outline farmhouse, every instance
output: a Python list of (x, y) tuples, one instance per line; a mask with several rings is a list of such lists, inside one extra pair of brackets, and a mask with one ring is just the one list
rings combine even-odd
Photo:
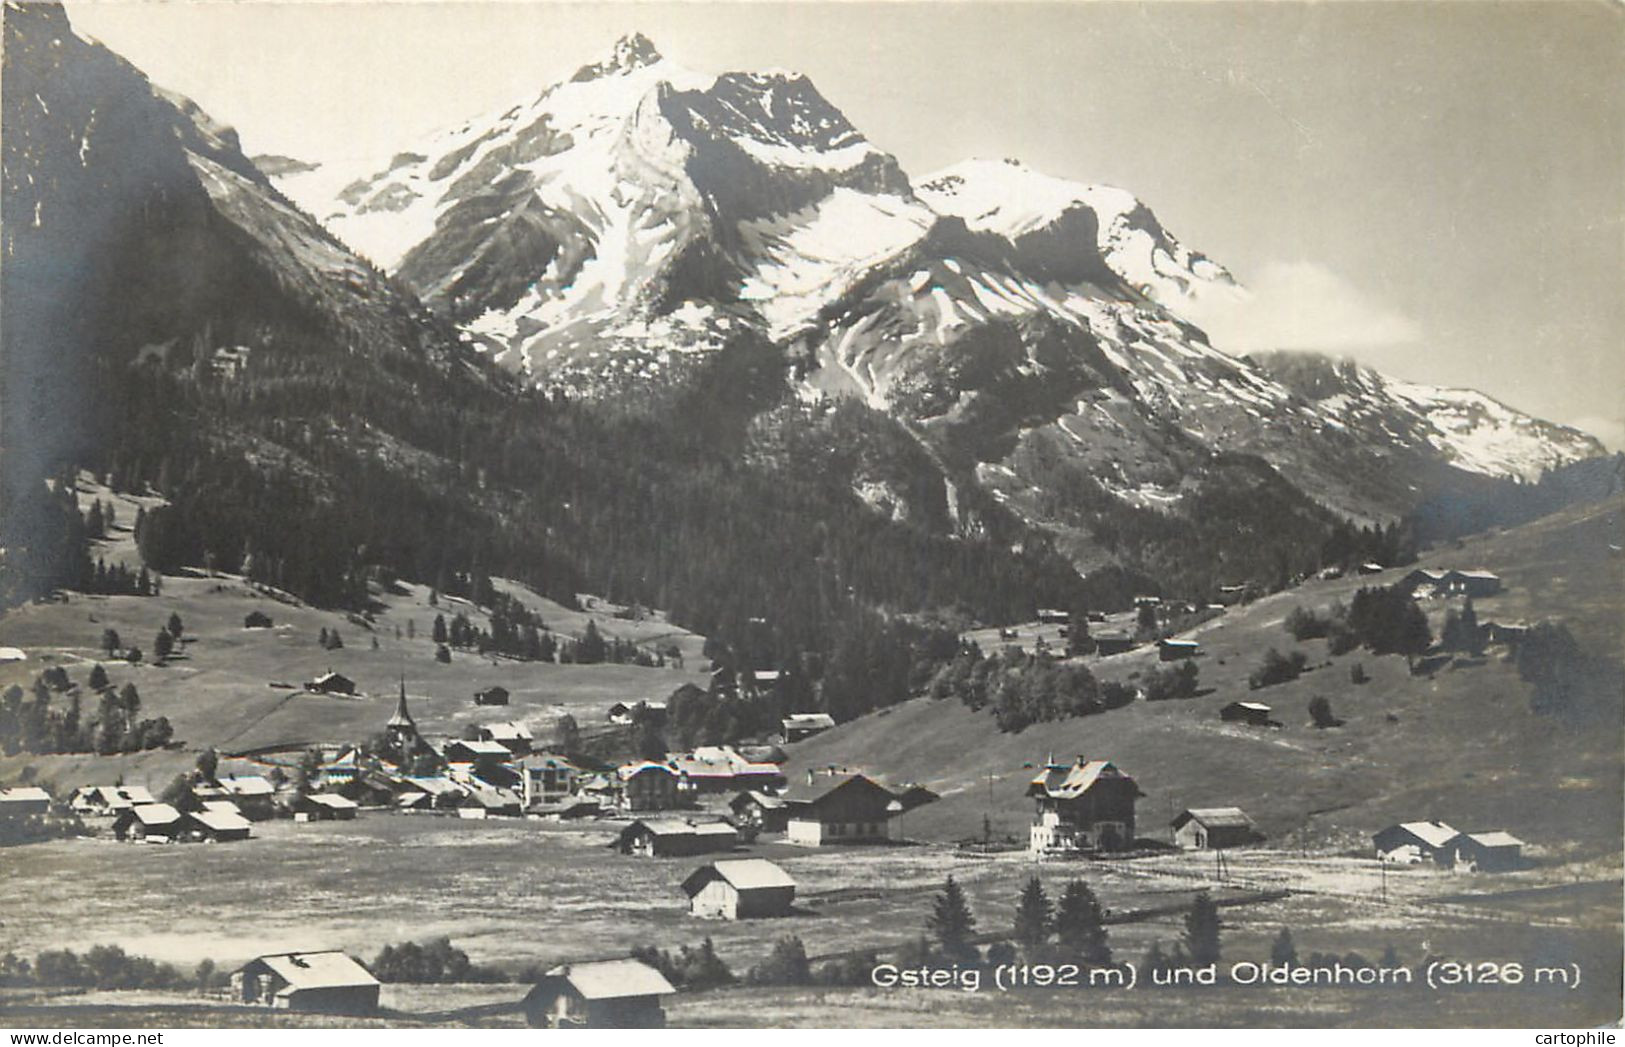
[(375, 770), (363, 770), (347, 781), (338, 784), (334, 790), (337, 794), (353, 801), (359, 806), (376, 807), (392, 805), (400, 789), (395, 779)]
[(1473, 872), (1495, 872), (1516, 869), (1521, 863), (1522, 841), (1503, 830), (1460, 834), (1448, 845), (1448, 865)]
[(85, 786), (76, 790), (69, 798), (69, 804), (72, 810), (81, 815), (112, 815), (136, 805), (155, 803), (155, 799), (145, 786)]
[(1502, 587), (1501, 579), (1493, 573), (1482, 569), (1476, 570), (1451, 570), (1444, 576), (1444, 587), (1447, 592), (1474, 597), (1486, 597), (1498, 593)]
[(835, 724), (833, 717), (825, 713), (792, 713), (781, 721), (782, 734), (786, 744), (796, 742), (833, 728)]
[(478, 740), (453, 739), (445, 743), (442, 749), (442, 755), (447, 764), (466, 764), (476, 774), (492, 766), (499, 766), (509, 761), (513, 754), (505, 745), (488, 739)]
[(636, 820), (625, 827), (610, 845), (621, 853), (646, 857), (663, 857), (692, 855), (731, 850), (738, 842), (737, 831), (727, 822), (698, 823), (673, 819), (655, 820)]
[(657, 969), (641, 961), (628, 959), (562, 965), (549, 971), (523, 999), (527, 1023), (533, 1027), (560, 1028), (663, 1028), (666, 1022), (660, 999), (677, 991)]
[(806, 782), (792, 787), (785, 795), (787, 810), (787, 842), (808, 845), (884, 842), (890, 838), (890, 818), (904, 809), (896, 796), (888, 789), (862, 774), (820, 779), (809, 769)]
[(639, 702), (635, 704), (617, 702), (608, 707), (607, 717), (610, 722), (621, 725), (631, 724), (641, 716), (663, 722), (666, 715), (667, 707), (665, 703)]
[(268, 779), (258, 776), (229, 776), (221, 779), (219, 784), (237, 805), (243, 815), (252, 821), (267, 820), (275, 815), (275, 786)]
[(1442, 864), (1449, 864), (1449, 845), (1460, 834), (1453, 827), (1438, 821), (1423, 821), (1392, 825), (1374, 834), (1373, 841), (1378, 857), (1383, 861), (1401, 864), (1419, 864), (1429, 860)]
[(543, 754), (526, 757), (520, 761), (521, 788), (527, 807), (534, 802), (560, 798), (574, 792), (581, 772), (575, 765), (562, 756)]
[(697, 868), (680, 886), (689, 898), (692, 915), (703, 918), (746, 919), (788, 915), (795, 892), (795, 882), (781, 867), (765, 859), (753, 858), (717, 861)]
[(1090, 760), (1080, 755), (1072, 765), (1049, 762), (1030, 784), (1026, 794), (1035, 800), (1036, 814), (1030, 833), (1030, 850), (1035, 854), (1067, 853), (1089, 850), (1118, 850), (1130, 846), (1135, 839), (1134, 802), (1143, 795), (1133, 778), (1123, 773), (1109, 761)]
[(292, 805), (295, 821), (315, 821), (354, 820), (359, 806), (354, 801), (335, 793), (310, 793), (296, 799)]
[(699, 793), (713, 793), (755, 788), (775, 788), (784, 785), (785, 777), (776, 764), (749, 761), (730, 746), (697, 747), (693, 752), (672, 758), (671, 764), (679, 778), (679, 788)]
[(335, 671), (329, 671), (306, 683), (304, 688), (311, 693), (321, 693), (355, 695), (355, 685), (354, 681)]
[(902, 813), (933, 802), (940, 799), (940, 795), (932, 790), (922, 785), (915, 783), (898, 790), (895, 794), (901, 806)]
[(1163, 662), (1196, 657), (1200, 652), (1200, 643), (1192, 640), (1168, 639), (1158, 640), (1159, 658)]
[(0, 789), (0, 820), (48, 814), (52, 798), (43, 788), (24, 786)]
[(11, 646), (0, 647), (0, 663), (20, 662), (27, 660), (27, 655), (22, 649)]
[(188, 838), (212, 843), (237, 841), (248, 839), (251, 832), (251, 824), (236, 808), (234, 804), (215, 802), (204, 806), (205, 810), (187, 813), (184, 833)]
[(760, 833), (784, 833), (787, 827), (788, 809), (786, 801), (781, 797), (758, 791), (747, 791), (739, 794), (730, 802), (729, 806), (734, 815), (736, 823), (742, 828), (751, 828)]
[(1246, 845), (1257, 841), (1260, 837), (1251, 818), (1239, 807), (1185, 809), (1171, 823), (1175, 844), (1186, 849), (1208, 849), (1213, 850)]
[(511, 754), (515, 756), (527, 755), (532, 749), (533, 738), (531, 733), (523, 723), (509, 721), (478, 726), (478, 737), (480, 741), (494, 742), (502, 746)]
[(1219, 712), (1221, 720), (1228, 722), (1235, 722), (1264, 727), (1276, 725), (1272, 717), (1272, 707), (1263, 703), (1247, 701), (1235, 701), (1222, 706)]
[(620, 807), (629, 811), (669, 810), (678, 806), (678, 775), (670, 766), (649, 761), (621, 766), (616, 772), (620, 787)]
[(459, 817), (470, 819), (482, 819), (490, 817), (519, 817), (522, 813), (522, 802), (520, 796), (508, 790), (492, 788), (475, 788), (462, 795), (457, 802), (456, 807)]
[(1037, 621), (1042, 624), (1069, 625), (1072, 618), (1068, 611), (1045, 608), (1039, 608), (1036, 615)]
[(1399, 588), (1413, 595), (1431, 595), (1445, 590), (1448, 573), (1442, 569), (1417, 568), (1407, 573), (1398, 584)]
[(1137, 608), (1149, 606), (1154, 607), (1160, 606), (1162, 602), (1161, 598), (1153, 595), (1137, 595), (1133, 597), (1133, 605)]
[(1530, 627), (1524, 623), (1504, 623), (1490, 622), (1485, 624), (1485, 632), (1486, 642), (1491, 645), (1512, 646), (1517, 644), (1527, 637)]
[(1124, 653), (1134, 648), (1134, 641), (1128, 634), (1119, 630), (1098, 631), (1090, 635), (1096, 644), (1097, 653), (1101, 656), (1109, 656)]
[(350, 1015), (372, 1014), (378, 1007), (380, 983), (356, 960), (341, 952), (328, 951), (261, 956), (231, 974), (232, 997), (239, 1002), (295, 1011)]
[(421, 777), (403, 777), (398, 780), (399, 791), (395, 801), (397, 806), (408, 809), (448, 809), (457, 807), (465, 792), (464, 788), (444, 777), (436, 776)]
[(493, 686), (475, 692), (473, 698), (474, 704), (480, 706), (508, 706), (511, 693), (505, 688), (500, 686)]
[(167, 803), (152, 803), (129, 808), (117, 814), (112, 827), (115, 837), (120, 840), (163, 842), (172, 842), (178, 838), (187, 825), (182, 813)]

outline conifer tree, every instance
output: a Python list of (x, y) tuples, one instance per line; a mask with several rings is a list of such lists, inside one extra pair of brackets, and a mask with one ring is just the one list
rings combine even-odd
[(1043, 945), (1050, 935), (1053, 907), (1038, 876), (1031, 876), (1020, 893), (1014, 919), (1013, 936), (1018, 943), (1029, 948)]
[(1100, 966), (1111, 965), (1112, 957), (1104, 921), (1104, 913), (1092, 889), (1082, 879), (1074, 879), (1068, 883), (1061, 896), (1055, 918), (1055, 928), (1059, 942), (1064, 949), (1086, 963)]
[(1222, 927), (1218, 909), (1207, 890), (1197, 893), (1184, 920), (1185, 929), (1181, 939), (1182, 947), (1193, 964), (1207, 964), (1217, 962), (1220, 957), (1220, 935)]
[(932, 913), (927, 922), (927, 928), (935, 938), (945, 956), (954, 962), (967, 962), (976, 960), (976, 950), (971, 941), (976, 922), (962, 890), (951, 875), (946, 880), (944, 889), (934, 900)]
[(1283, 927), (1271, 946), (1271, 962), (1279, 966), (1289, 966), (1297, 963), (1297, 953), (1294, 941), (1288, 928)]

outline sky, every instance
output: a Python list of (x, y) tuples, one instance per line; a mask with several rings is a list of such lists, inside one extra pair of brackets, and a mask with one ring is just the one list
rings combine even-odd
[(1609, 2), (1238, 2), (1224, 3), (816, 2), (788, 3), (270, 2), (202, 3), (98, 0), (67, 5), (76, 28), (122, 53), (161, 85), (181, 92), (239, 131), (246, 151), (316, 159), (390, 155), (432, 132), (534, 96), (640, 30), (668, 57), (698, 72), (781, 67), (802, 72), (872, 141), (896, 156), (915, 181), (966, 156), (1015, 157), (1052, 176), (1119, 185), (1137, 194), (1179, 240), (1226, 266), (1254, 293), (1246, 305), (1198, 319), (1222, 349), (1306, 348), (1348, 355), (1405, 379), (1478, 389), (1528, 412), (1585, 429), (1625, 449), (1625, 5)]

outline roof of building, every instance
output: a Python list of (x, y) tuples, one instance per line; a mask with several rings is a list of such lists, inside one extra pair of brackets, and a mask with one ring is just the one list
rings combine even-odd
[(812, 782), (804, 780), (792, 782), (785, 790), (782, 798), (790, 805), (798, 808), (805, 805), (817, 804), (837, 791), (850, 786), (860, 788), (865, 784), (886, 794), (890, 799), (886, 808), (888, 812), (897, 812), (903, 809), (894, 792), (885, 784), (864, 773), (843, 773), (831, 775), (814, 775)]
[(730, 807), (736, 807), (747, 801), (753, 801), (765, 809), (781, 809), (787, 804), (783, 797), (769, 795), (755, 790), (751, 790), (739, 793), (730, 803)]
[(1199, 642), (1194, 640), (1165, 638), (1158, 641), (1159, 646), (1170, 647), (1186, 647), (1195, 648), (1200, 646)]
[(179, 821), (182, 817), (181, 812), (174, 807), (166, 803), (154, 803), (140, 805), (130, 808), (129, 813), (146, 826), (153, 826), (158, 827), (171, 825)]
[(401, 682), (396, 707), (386, 724), (387, 728), (402, 728), (416, 730), (415, 724), (410, 715), (407, 706), (407, 699), (403, 678)]
[(22, 661), (26, 660), (27, 656), (25, 652), (19, 648), (11, 646), (0, 647), (0, 662)]
[(681, 889), (692, 897), (714, 879), (720, 878), (741, 891), (761, 889), (794, 888), (795, 882), (784, 869), (770, 861), (758, 858), (721, 860), (699, 867), (682, 882)]
[(490, 736), (490, 740), (531, 740), (533, 736), (529, 730), (522, 723), (508, 721), (481, 725), (481, 730)]
[(709, 836), (720, 836), (737, 837), (737, 829), (729, 823), (722, 821), (693, 824), (692, 829), (695, 835), (704, 837)]
[(238, 831), (251, 829), (251, 823), (238, 812), (208, 809), (198, 812), (194, 812), (190, 815), (194, 820), (215, 831)]
[(1222, 708), (1240, 708), (1256, 712), (1268, 713), (1272, 711), (1272, 707), (1263, 703), (1247, 701), (1233, 701)]
[(263, 964), (288, 983), (290, 989), (307, 989), (370, 986), (380, 984), (359, 962), (341, 951), (294, 953), (263, 956), (252, 962)]
[(1391, 826), (1390, 829), (1399, 828), (1427, 844), (1434, 847), (1442, 847), (1460, 834), (1448, 824), (1436, 821), (1418, 821)]
[(1172, 824), (1176, 829), (1190, 821), (1195, 821), (1209, 829), (1222, 828), (1251, 828), (1255, 823), (1240, 807), (1194, 808), (1185, 810), (1173, 820)]
[(1489, 580), (1499, 580), (1499, 576), (1492, 572), (1482, 569), (1474, 569), (1470, 570), (1452, 570), (1447, 573), (1447, 577), (1451, 576)]
[(830, 714), (824, 713), (793, 713), (783, 718), (782, 725), (788, 727), (806, 728), (811, 727), (829, 728), (835, 726), (835, 722)]
[(445, 750), (449, 751), (454, 747), (461, 747), (477, 756), (499, 756), (505, 759), (511, 755), (506, 747), (497, 742), (488, 740), (468, 740), (456, 739), (446, 743)]
[(1522, 847), (1524, 842), (1504, 831), (1497, 830), (1485, 832), (1467, 833), (1462, 835), (1480, 845), (1486, 847)]
[(330, 670), (314, 678), (313, 682), (319, 685), (338, 682), (353, 683), (351, 679), (336, 671)]
[(1129, 634), (1120, 630), (1103, 630), (1090, 633), (1091, 637), (1097, 641), (1105, 640), (1122, 641), (1131, 641)]
[(336, 793), (309, 793), (305, 798), (311, 802), (334, 809), (355, 809), (359, 806), (352, 800)]
[(1032, 780), (1029, 791), (1041, 790), (1050, 797), (1063, 799), (1080, 797), (1101, 780), (1119, 779), (1134, 783), (1133, 778), (1120, 771), (1112, 762), (1104, 760), (1086, 760), (1080, 757), (1076, 763), (1069, 765), (1050, 764)]
[(51, 799), (50, 795), (44, 788), (28, 786), (20, 786), (11, 788), (0, 789), (0, 802), (26, 802), (31, 803), (44, 802), (49, 803)]
[(672, 994), (677, 991), (658, 970), (639, 960), (629, 958), (625, 959), (561, 965), (549, 971), (546, 977), (562, 979), (586, 1000), (595, 1000)]
[(220, 780), (220, 785), (228, 793), (239, 796), (265, 796), (274, 795), (276, 787), (267, 779), (260, 776), (244, 776), (238, 777), (230, 776)]
[(616, 773), (623, 781), (630, 779), (651, 770), (658, 771), (675, 777), (677, 773), (673, 768), (665, 764), (648, 761), (642, 761), (623, 765), (616, 769)]
[(519, 806), (522, 802), (520, 797), (512, 791), (498, 788), (474, 788), (467, 793), (469, 801), (487, 809), (500, 809)]
[(76, 791), (76, 796), (95, 798), (111, 806), (127, 806), (154, 803), (155, 799), (146, 786), (86, 786)]
[(464, 788), (446, 778), (437, 776), (427, 777), (408, 777), (402, 779), (402, 783), (408, 787), (418, 789), (423, 793), (435, 796), (449, 795), (463, 792)]
[(235, 802), (228, 800), (211, 800), (202, 802), (202, 808), (207, 811), (230, 814), (241, 816), (241, 811)]

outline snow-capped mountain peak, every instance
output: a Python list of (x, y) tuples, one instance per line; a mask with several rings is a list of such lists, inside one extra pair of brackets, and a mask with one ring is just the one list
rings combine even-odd
[(607, 76), (617, 75), (659, 63), (663, 57), (654, 44), (640, 32), (634, 32), (618, 39), (608, 56), (596, 62), (582, 66), (571, 78), (571, 82), (583, 82)]

